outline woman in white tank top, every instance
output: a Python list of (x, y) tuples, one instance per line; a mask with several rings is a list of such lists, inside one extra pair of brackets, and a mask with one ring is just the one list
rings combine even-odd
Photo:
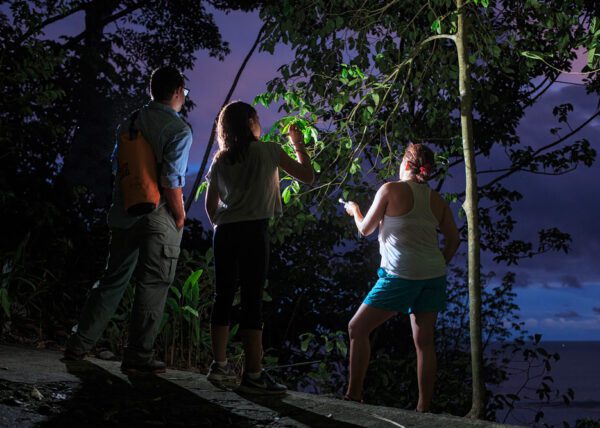
[[(378, 191), (367, 215), (363, 216), (358, 205), (349, 201), (344, 208), (352, 216), (361, 235), (369, 235), (379, 227), (379, 238), (381, 261), (377, 281), (348, 325), (350, 340), (350, 376), (345, 400), (362, 401), (363, 384), (370, 358), (369, 335), (373, 330), (398, 313), (409, 313), (417, 356), (417, 372), (419, 388), (419, 400), (415, 410), (422, 412), (429, 411), (436, 375), (436, 358), (434, 342), (434, 329), (438, 311), (445, 310), (445, 275), (446, 265), (456, 252), (459, 244), (459, 234), (452, 213), (447, 204), (436, 191), (430, 189), (426, 182), (433, 172), (434, 158), (433, 151), (421, 144), (409, 144), (400, 167), (399, 181), (384, 184)], [(444, 237), (444, 247), (440, 249), (438, 242), (438, 229)]]

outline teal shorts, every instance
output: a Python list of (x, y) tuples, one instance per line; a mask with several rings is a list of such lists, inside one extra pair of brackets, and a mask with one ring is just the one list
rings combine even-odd
[(383, 268), (379, 268), (377, 273), (379, 278), (363, 302), (366, 305), (377, 308), (402, 313), (439, 312), (445, 310), (446, 306), (446, 276), (442, 276), (434, 278), (421, 280), (403, 279), (387, 273)]

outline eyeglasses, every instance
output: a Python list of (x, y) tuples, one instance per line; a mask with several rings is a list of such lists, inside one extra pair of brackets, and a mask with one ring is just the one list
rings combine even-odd
[(188, 88), (183, 88), (184, 97), (187, 97), (190, 91)]

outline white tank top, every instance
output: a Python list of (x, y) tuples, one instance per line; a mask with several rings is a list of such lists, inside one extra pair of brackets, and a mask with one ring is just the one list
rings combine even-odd
[(407, 213), (400, 216), (385, 216), (380, 226), (378, 239), (380, 244), (381, 266), (390, 274), (407, 279), (430, 279), (445, 275), (445, 261), (439, 246), (437, 232), (438, 221), (431, 210), (430, 203), (431, 190), (427, 185), (406, 181), (412, 192), (414, 201), (413, 208)]

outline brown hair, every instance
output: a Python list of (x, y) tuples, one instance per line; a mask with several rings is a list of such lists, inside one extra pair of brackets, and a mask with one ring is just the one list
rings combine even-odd
[(257, 140), (253, 133), (249, 123), (250, 119), (258, 121), (258, 116), (256, 110), (250, 105), (241, 101), (233, 101), (224, 107), (219, 114), (217, 122), (217, 127), (216, 131), (219, 149), (215, 155), (215, 161), (225, 159), (232, 164), (243, 160), (245, 156), (249, 143)]
[(423, 144), (416, 144), (410, 143), (406, 149), (404, 156), (406, 160), (409, 169), (417, 181), (423, 183), (427, 181), (433, 174), (435, 167), (435, 160), (433, 151)]

